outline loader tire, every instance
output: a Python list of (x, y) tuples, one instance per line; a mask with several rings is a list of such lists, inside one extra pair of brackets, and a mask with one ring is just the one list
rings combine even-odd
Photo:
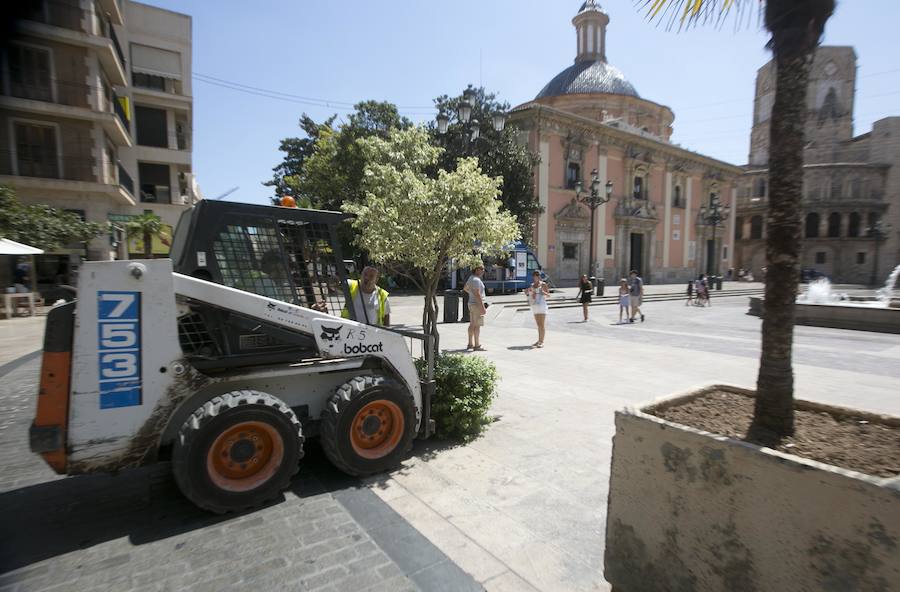
[(321, 430), (321, 442), (323, 450), (332, 464), (344, 473), (356, 476), (365, 476), (381, 472), (398, 466), (406, 452), (410, 449), (415, 432), (415, 407), (413, 398), (404, 387), (395, 381), (383, 376), (359, 376), (340, 386), (327, 402), (322, 413)]
[(173, 471), (176, 482), (184, 495), (198, 506), (214, 513), (241, 511), (259, 506), (278, 497), (299, 469), (299, 462), (303, 455), (302, 446), (304, 440), (300, 423), (291, 409), (277, 398), (257, 391), (245, 390), (214, 397), (194, 412), (183, 424), (176, 438), (173, 453)]

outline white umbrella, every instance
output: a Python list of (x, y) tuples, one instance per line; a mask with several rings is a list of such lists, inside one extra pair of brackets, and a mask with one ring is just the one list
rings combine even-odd
[(31, 246), (7, 239), (0, 239), (0, 255), (29, 255), (44, 254), (43, 250)]

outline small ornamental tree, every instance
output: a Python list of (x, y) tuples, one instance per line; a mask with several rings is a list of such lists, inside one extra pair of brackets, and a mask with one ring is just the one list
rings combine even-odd
[[(358, 140), (367, 163), (363, 177), (364, 200), (343, 203), (343, 210), (356, 215), (353, 222), (359, 246), (367, 250), (373, 260), (409, 278), (424, 294), (423, 331), (435, 338), (435, 347), (439, 347), (437, 330), (438, 308), (436, 294), (440, 276), (451, 258), (471, 262), (474, 242), (479, 240), (482, 252), (497, 252), (520, 237), (516, 217), (501, 208), (499, 197), (502, 178), (483, 175), (476, 158), (461, 158), (453, 172), (435, 168), (444, 150), (431, 144), (427, 130), (417, 128), (393, 129), (385, 138), (374, 136)], [(429, 170), (436, 171), (436, 178), (427, 176)]]

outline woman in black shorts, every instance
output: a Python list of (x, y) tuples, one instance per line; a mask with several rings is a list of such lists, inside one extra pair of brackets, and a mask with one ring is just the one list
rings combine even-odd
[(583, 312), (584, 322), (588, 322), (588, 307), (592, 300), (592, 284), (585, 274), (582, 274), (579, 284), (579, 300), (582, 304)]

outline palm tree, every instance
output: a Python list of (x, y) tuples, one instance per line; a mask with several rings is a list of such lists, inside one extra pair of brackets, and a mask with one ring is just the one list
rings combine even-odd
[[(807, 111), (806, 103), (808, 78), (814, 52), (819, 43), (826, 23), (835, 9), (835, 0), (766, 0), (764, 7), (764, 24), (771, 36), (767, 46), (772, 51), (776, 69), (776, 90), (770, 121), (769, 181), (770, 189), (767, 222), (769, 230), (766, 242), (767, 266), (761, 352), (754, 416), (749, 436), (754, 440), (768, 442), (794, 433), (792, 349), (795, 312), (794, 304), (798, 288), (798, 261), (801, 225), (800, 210), (802, 193), (804, 133)], [(680, 17), (680, 23), (690, 25), (701, 21), (718, 20), (734, 7), (741, 12), (754, 3), (750, 0), (645, 0), (650, 19), (671, 17), (670, 24)]]
[(143, 240), (144, 254), (144, 258), (148, 259), (152, 258), (152, 241), (154, 237), (158, 237), (162, 238), (163, 230), (163, 224), (161, 218), (157, 215), (151, 212), (144, 212), (146, 213), (130, 218), (126, 224), (126, 232), (128, 237), (140, 236)]

